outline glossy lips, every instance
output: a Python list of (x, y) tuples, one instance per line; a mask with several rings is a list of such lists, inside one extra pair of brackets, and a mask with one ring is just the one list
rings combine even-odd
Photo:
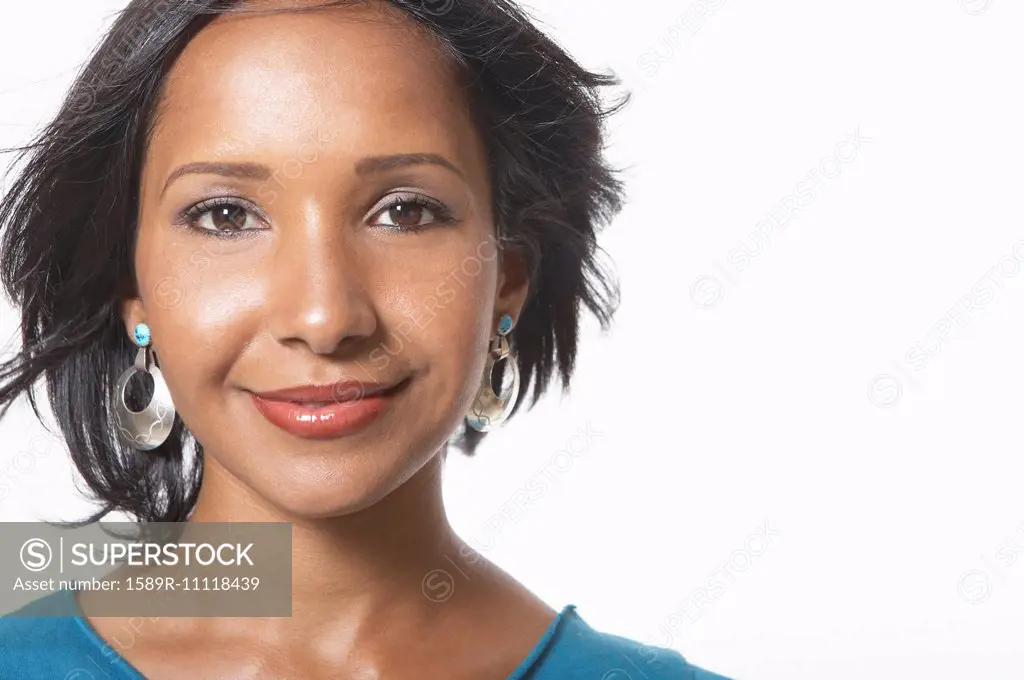
[(309, 439), (328, 439), (340, 437), (353, 433), (374, 421), (388, 404), (397, 390), (403, 383), (388, 387), (372, 384), (352, 382), (309, 386), (262, 393), (251, 393), (252, 400), (258, 411), (271, 423), (290, 434)]

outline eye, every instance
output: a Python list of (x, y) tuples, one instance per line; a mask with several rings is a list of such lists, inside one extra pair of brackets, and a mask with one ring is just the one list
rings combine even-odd
[(375, 211), (371, 220), (372, 224), (399, 230), (416, 231), (424, 228), (432, 224), (445, 224), (454, 221), (452, 213), (443, 203), (421, 195), (409, 195), (390, 196), (386, 203)]
[(263, 229), (264, 220), (258, 213), (256, 206), (241, 199), (226, 197), (203, 201), (187, 209), (181, 216), (181, 220), (193, 228), (201, 231), (210, 232), (217, 236), (228, 236), (235, 232), (253, 231)]

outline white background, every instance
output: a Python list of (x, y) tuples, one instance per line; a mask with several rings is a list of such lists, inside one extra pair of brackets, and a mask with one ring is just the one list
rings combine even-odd
[[(1024, 468), (1017, 428), (1022, 410), (1024, 259), (1022, 66), (1024, 6), (1011, 0), (683, 1), (535, 0), (532, 9), (545, 28), (589, 68), (616, 70), (634, 92), (634, 102), (611, 125), (611, 156), (628, 171), (630, 203), (601, 241), (622, 279), (623, 302), (614, 332), (604, 335), (587, 322), (574, 390), (565, 400), (553, 395), (490, 438), (475, 461), (452, 456), (446, 482), (451, 514), (462, 534), (556, 607), (572, 602), (596, 628), (677, 648), (693, 663), (739, 678), (1024, 678)], [(67, 85), (122, 1), (3, 2), (0, 36), (0, 146), (22, 143), (55, 112)], [(0, 504), (0, 521), (80, 515), (66, 452), (45, 442), (25, 403), (0, 425), (0, 469), (10, 486)], [(524, 512), (502, 516), (507, 500), (534, 475), (547, 475), (549, 491)], [(6, 307), (0, 317), (4, 339), (17, 331), (17, 317)], [(795, 201), (799, 207), (784, 226), (764, 221)]]

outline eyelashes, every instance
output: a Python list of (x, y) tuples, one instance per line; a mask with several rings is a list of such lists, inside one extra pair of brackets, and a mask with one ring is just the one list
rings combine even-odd
[[(450, 224), (455, 222), (455, 217), (453, 213), (444, 203), (421, 194), (395, 194), (386, 198), (384, 204), (378, 204), (371, 213), (374, 216), (383, 214), (389, 218), (392, 223), (378, 225), (401, 231), (420, 231), (434, 224)], [(432, 215), (433, 219), (426, 222), (422, 221), (424, 213)], [(396, 222), (396, 217), (398, 221), (405, 220), (404, 225)], [(408, 222), (413, 219), (412, 225)]]
[[(269, 228), (269, 221), (259, 208), (252, 202), (242, 198), (225, 196), (204, 200), (189, 207), (179, 213), (174, 221), (176, 225), (183, 226), (221, 238), (236, 238), (241, 235), (248, 236), (250, 232)], [(263, 223), (262, 227), (250, 227), (249, 223), (258, 220)]]
[[(264, 211), (251, 201), (237, 196), (223, 196), (200, 201), (180, 211), (174, 219), (174, 224), (217, 238), (243, 238), (252, 236), (254, 232), (270, 229), (270, 221)], [(422, 194), (410, 192), (394, 192), (378, 202), (369, 213), (369, 225), (391, 231), (417, 233), (433, 226), (455, 224), (457, 219), (454, 213), (445, 203)], [(382, 217), (385, 221), (381, 223), (376, 220)]]

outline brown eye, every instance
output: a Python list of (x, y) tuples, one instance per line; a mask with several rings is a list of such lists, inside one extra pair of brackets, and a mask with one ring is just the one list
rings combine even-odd
[(425, 210), (424, 206), (418, 204), (407, 202), (402, 202), (393, 206), (388, 209), (388, 216), (392, 223), (398, 226), (408, 227), (409, 226), (417, 226), (421, 223), (421, 219)]
[(246, 202), (233, 198), (219, 198), (201, 202), (183, 213), (184, 221), (195, 229), (206, 232), (210, 232), (221, 235), (258, 230), (268, 228), (260, 225), (265, 221), (259, 215), (258, 208)]
[(224, 231), (239, 230), (245, 228), (248, 212), (245, 208), (237, 205), (221, 205), (210, 210), (210, 220), (213, 228), (219, 231)]
[(376, 205), (369, 221), (374, 226), (380, 226), (392, 230), (412, 232), (418, 232), (430, 227), (442, 225), (451, 225), (459, 223), (456, 216), (448, 206), (439, 200), (419, 193), (392, 193)]
[(398, 228), (412, 229), (428, 225), (439, 220), (433, 209), (417, 201), (402, 199), (383, 209), (378, 214), (378, 223), (382, 226)]

